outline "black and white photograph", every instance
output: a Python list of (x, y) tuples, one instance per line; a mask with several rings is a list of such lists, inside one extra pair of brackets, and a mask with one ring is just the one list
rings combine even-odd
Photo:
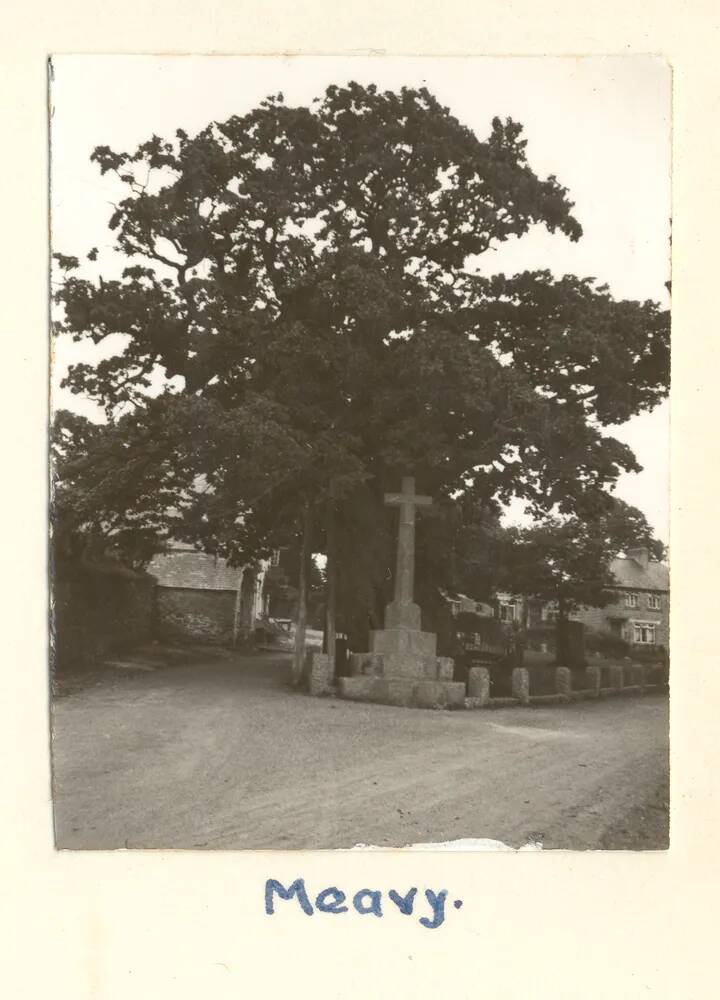
[(669, 846), (670, 577), (669, 494), (671, 167), (671, 69), (660, 57), (180, 56), (56, 55), (49, 60), (50, 264), (50, 745), (55, 843), (60, 850), (224, 850), (666, 851)]

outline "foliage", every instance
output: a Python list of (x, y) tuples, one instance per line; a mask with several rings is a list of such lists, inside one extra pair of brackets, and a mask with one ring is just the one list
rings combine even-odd
[[(61, 504), (67, 503), (75, 520), (147, 526), (161, 536), (171, 531), (236, 561), (254, 557), (281, 543), (296, 544), (298, 515), (306, 499), (314, 505), (314, 551), (326, 549), (323, 527), (330, 491), (337, 509), (346, 606), (373, 622), (387, 582), (392, 525), (381, 498), (407, 470), (445, 506), (458, 498), (481, 511), (517, 495), (535, 511), (591, 517), (621, 472), (639, 468), (629, 448), (600, 430), (654, 405), (668, 390), (669, 316), (653, 303), (617, 302), (592, 279), (554, 278), (546, 271), (485, 278), (480, 269), (485, 254), (539, 224), (574, 241), (582, 235), (566, 191), (554, 177), (538, 178), (528, 163), (520, 124), (494, 119), (487, 139), (479, 139), (424, 89), (391, 93), (352, 84), (333, 88), (309, 107), (288, 107), (279, 94), (243, 116), (168, 140), (155, 136), (130, 153), (99, 146), (92, 155), (103, 173), (114, 173), (125, 192), (108, 223), (128, 264), (118, 278), (88, 277), (76, 258), (55, 254), (62, 279), (55, 298), (60, 310), (56, 331), (106, 347), (104, 361), (73, 366), (65, 384), (104, 405), (109, 425), (77, 442), (92, 461), (62, 480)], [(434, 561), (428, 528), (426, 563)]]
[(605, 657), (620, 658), (629, 657), (634, 651), (632, 645), (618, 635), (607, 632), (585, 630), (585, 647), (587, 654), (600, 654)]

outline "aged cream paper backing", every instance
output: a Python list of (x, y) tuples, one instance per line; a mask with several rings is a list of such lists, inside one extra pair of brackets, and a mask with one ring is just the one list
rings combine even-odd
[[(687, 1000), (715, 996), (718, 906), (718, 674), (716, 649), (718, 536), (711, 519), (717, 508), (716, 380), (717, 235), (720, 222), (718, 24), (716, 3), (695, 0), (675, 5), (628, 0), (482, 3), (470, 2), (261, 3), (164, 0), (99, 4), (83, 0), (10, 0), (3, 17), (2, 137), (3, 417), (5, 448), (2, 697), (0, 701), (4, 821), (0, 832), (4, 958), (0, 966), (0, 987), (9, 998), (154, 998), (322, 997), (662, 998)], [(416, 854), (131, 852), (57, 853), (52, 844), (48, 742), (46, 561), (47, 277), (47, 128), (45, 58), (52, 52), (277, 53), (565, 54), (654, 53), (667, 57), (674, 69), (674, 330), (672, 551), (673, 555), (672, 848), (668, 854)], [(303, 876), (311, 888), (446, 888), (466, 904), (434, 932), (405, 919), (309, 918), (293, 907), (271, 919), (263, 913), (263, 885), (270, 875), (284, 881)]]

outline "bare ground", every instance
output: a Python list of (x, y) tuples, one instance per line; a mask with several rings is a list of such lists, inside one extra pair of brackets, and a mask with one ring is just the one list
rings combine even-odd
[(311, 698), (288, 688), (289, 657), (268, 655), (201, 659), (186, 665), (135, 670), (122, 664), (81, 684), (69, 684), (53, 704), (53, 749), (56, 838), (60, 848), (329, 849), (364, 843), (388, 847), (469, 838), (491, 838), (516, 847), (537, 840), (546, 849), (661, 849), (667, 847), (668, 702), (660, 695), (570, 705), (484, 711), (434, 712)]

